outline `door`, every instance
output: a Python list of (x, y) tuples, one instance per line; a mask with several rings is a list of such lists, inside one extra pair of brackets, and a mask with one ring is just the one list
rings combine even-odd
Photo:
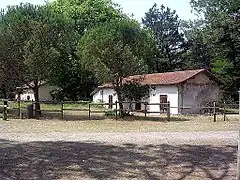
[(166, 110), (166, 108), (165, 108), (167, 105), (168, 99), (167, 101), (168, 97), (167, 95), (160, 95), (160, 103), (164, 103), (162, 104), (160, 104), (160, 112), (165, 112)]
[(136, 103), (135, 106), (135, 110), (140, 111), (141, 109), (141, 103)]
[(113, 96), (111, 95), (109, 95), (109, 109), (112, 109), (113, 107)]

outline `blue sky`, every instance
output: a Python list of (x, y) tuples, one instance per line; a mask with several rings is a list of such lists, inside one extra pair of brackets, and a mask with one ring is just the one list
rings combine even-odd
[[(180, 18), (186, 20), (197, 18), (191, 12), (191, 7), (189, 3), (190, 0), (113, 0), (113, 2), (120, 4), (123, 9), (123, 13), (124, 12), (128, 14), (134, 14), (135, 19), (141, 21), (141, 18), (144, 17), (145, 13), (146, 12), (152, 7), (154, 3), (157, 3), (160, 8), (161, 3), (162, 4), (169, 7), (173, 10), (176, 10)], [(6, 0), (8, 1), (3, 0), (5, 1), (0, 1), (0, 8), (4, 8), (8, 5), (13, 5), (20, 4), (20, 2), (29, 2), (33, 4), (43, 4), (45, 0)]]

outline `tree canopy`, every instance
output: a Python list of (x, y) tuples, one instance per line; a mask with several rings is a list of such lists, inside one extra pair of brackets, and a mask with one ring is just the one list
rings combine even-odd
[(167, 9), (163, 4), (159, 9), (155, 3), (151, 9), (147, 12), (142, 20), (144, 27), (151, 29), (153, 33), (156, 44), (155, 50), (153, 52), (155, 57), (153, 57), (152, 61), (148, 62), (149, 67), (152, 72), (163, 72), (176, 70), (182, 68), (182, 62), (181, 55), (185, 48), (184, 34), (179, 31), (180, 24), (180, 20), (175, 10), (171, 11), (171, 9), (167, 7)]
[(109, 0), (56, 0), (51, 4), (53, 11), (59, 14), (63, 14), (65, 16), (73, 19), (75, 23), (75, 28), (81, 36), (84, 32), (104, 22), (111, 21), (109, 20), (121, 18), (123, 15), (117, 5), (111, 2), (113, 1)]
[[(240, 26), (240, 15), (239, 11), (240, 3), (238, 0), (228, 0), (230, 1), (222, 0), (192, 0), (191, 3), (192, 7), (199, 13), (202, 13), (204, 16), (202, 32), (201, 33), (204, 38), (200, 38), (201, 42), (205, 37), (205, 41), (208, 48), (204, 48), (205, 52), (208, 49), (209, 52), (211, 52), (211, 57), (210, 55), (211, 63), (210, 68), (212, 68), (213, 72), (221, 78), (225, 82), (224, 87), (225, 91), (225, 95), (228, 95), (228, 98), (231, 98), (236, 101), (238, 96), (237, 92), (240, 87), (240, 50), (239, 52), (240, 43), (239, 38), (240, 34), (239, 30)], [(201, 43), (202, 46), (205, 43)]]
[(84, 35), (79, 42), (78, 53), (80, 58), (83, 64), (94, 71), (100, 83), (104, 83), (109, 82), (114, 88), (118, 96), (118, 100), (121, 101), (125, 98), (122, 95), (121, 90), (123, 83), (124, 78), (134, 74), (143, 73), (146, 71), (143, 59), (140, 52), (144, 45), (145, 41), (145, 31), (141, 29), (140, 25), (136, 22), (128, 19), (121, 19), (106, 23), (91, 30)]
[[(9, 7), (0, 13), (0, 84), (3, 92), (12, 91), (18, 86), (26, 84), (34, 91), (36, 100), (38, 99), (38, 89), (41, 81), (45, 81), (59, 88), (53, 93), (57, 99), (68, 100), (88, 99), (96, 86), (103, 83), (111, 83), (118, 94), (119, 101), (130, 93), (122, 93), (123, 79), (131, 75), (149, 73), (162, 72), (198, 68), (206, 68), (210, 70), (224, 81), (224, 90), (233, 100), (237, 100), (237, 91), (240, 87), (240, 15), (239, 10), (240, 4), (239, 0), (191, 0), (191, 6), (202, 18), (198, 20), (186, 22), (179, 18), (176, 11), (162, 5), (158, 7), (156, 3), (146, 13), (142, 21), (143, 26), (123, 13), (118, 5), (109, 0), (56, 0), (52, 2), (38, 6), (27, 3)], [(126, 89), (138, 86), (133, 82)]]

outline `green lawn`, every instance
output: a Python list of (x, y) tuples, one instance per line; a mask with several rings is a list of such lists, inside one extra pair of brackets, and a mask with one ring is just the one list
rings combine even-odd
[[(74, 103), (64, 103), (63, 106), (64, 109), (77, 109), (88, 110), (89, 107), (88, 102), (78, 102)], [(41, 107), (42, 110), (46, 110), (49, 111), (54, 110), (52, 111), (59, 110), (60, 112), (61, 108), (61, 103), (53, 104), (55, 103), (40, 103)], [(96, 104), (92, 103), (91, 104), (91, 109), (96, 110), (106, 110), (106, 108), (101, 105)], [(18, 107), (18, 102), (9, 102), (8, 105), (10, 109), (17, 109)], [(32, 104), (32, 102), (21, 102), (20, 105), (21, 109), (24, 110), (28, 107), (27, 106)]]

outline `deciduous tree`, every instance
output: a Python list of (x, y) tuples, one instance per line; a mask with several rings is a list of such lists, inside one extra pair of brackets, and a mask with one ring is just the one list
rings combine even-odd
[[(87, 32), (82, 38), (79, 43), (78, 53), (83, 62), (83, 64), (94, 71), (99, 81), (103, 83), (109, 82), (114, 88), (118, 96), (118, 100), (121, 102), (124, 98), (120, 88), (123, 86), (123, 80), (127, 77), (139, 73), (143, 73), (145, 70), (145, 66), (143, 60), (139, 51), (143, 48), (145, 41), (144, 42), (145, 33), (137, 22), (127, 19), (120, 19), (122, 20), (117, 20), (106, 23)], [(123, 109), (122, 103), (120, 103), (120, 108)]]

